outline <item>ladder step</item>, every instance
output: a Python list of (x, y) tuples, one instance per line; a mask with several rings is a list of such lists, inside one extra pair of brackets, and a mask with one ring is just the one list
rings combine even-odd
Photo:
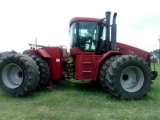
[(91, 64), (91, 62), (82, 62), (82, 64)]
[(83, 71), (81, 72), (87, 73), (91, 73), (93, 71)]

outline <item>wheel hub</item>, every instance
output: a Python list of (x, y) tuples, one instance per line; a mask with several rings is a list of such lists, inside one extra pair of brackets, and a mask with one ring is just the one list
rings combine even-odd
[(128, 75), (126, 74), (125, 73), (122, 77), (122, 78), (124, 81), (128, 80)]
[(22, 71), (19, 71), (17, 75), (18, 75), (19, 78), (22, 78), (23, 76), (23, 75)]
[(134, 66), (130, 66), (126, 68), (122, 71), (120, 81), (121, 84), (123, 89), (129, 92), (135, 92), (139, 90), (143, 86), (144, 80), (144, 76), (142, 72), (138, 67)]
[(2, 72), (2, 79), (5, 85), (10, 88), (14, 88), (13, 89), (18, 87), (22, 84), (23, 80), (23, 74), (22, 70), (20, 66), (14, 63), (9, 63), (11, 64), (6, 65)]

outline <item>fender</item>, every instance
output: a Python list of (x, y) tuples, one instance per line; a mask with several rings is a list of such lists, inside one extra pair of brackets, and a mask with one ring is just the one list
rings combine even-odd
[(104, 56), (98, 61), (96, 72), (95, 81), (96, 79), (98, 74), (99, 68), (102, 62), (107, 58), (109, 58), (109, 56), (117, 55), (128, 54), (128, 52), (120, 51), (110, 51), (108, 52), (102, 55)]
[(51, 57), (45, 49), (37, 49), (37, 51), (42, 57), (47, 58), (51, 58)]
[(31, 54), (36, 54), (36, 53), (40, 55), (42, 58), (46, 59), (50, 68), (50, 74), (51, 72), (50, 77), (53, 79), (60, 79), (61, 77), (62, 72), (64, 68), (63, 67), (64, 59), (66, 59), (66, 58), (63, 54), (63, 49), (59, 47), (42, 47), (44, 48), (35, 49), (31, 49), (26, 53)]
[(51, 57), (45, 49), (31, 49), (26, 53), (29, 54), (33, 54), (37, 53), (43, 57), (44, 58), (51, 58)]

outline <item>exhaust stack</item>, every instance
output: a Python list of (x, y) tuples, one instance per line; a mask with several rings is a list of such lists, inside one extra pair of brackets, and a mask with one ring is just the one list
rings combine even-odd
[[(117, 13), (114, 13), (112, 22), (112, 26), (111, 24), (110, 26), (110, 20), (111, 12), (109, 11), (107, 12), (106, 13), (106, 18), (103, 19), (106, 19), (106, 44), (105, 42), (106, 46), (105, 44), (105, 50), (106, 52), (110, 50), (111, 49), (112, 50), (116, 50), (116, 43), (117, 39), (116, 41), (117, 35), (117, 30), (116, 19)], [(109, 27), (111, 26), (111, 28)]]
[(110, 45), (109, 42), (110, 44), (110, 18), (111, 12), (109, 11), (105, 13), (106, 15), (106, 41), (105, 45), (106, 43), (105, 47), (105, 51), (109, 51), (110, 46), (109, 48)]
[(117, 13), (114, 13), (113, 18), (112, 24), (111, 27), (111, 45), (110, 43), (111, 47), (110, 45), (111, 50), (116, 50), (116, 43), (117, 39), (116, 41), (117, 37), (117, 30), (116, 19)]

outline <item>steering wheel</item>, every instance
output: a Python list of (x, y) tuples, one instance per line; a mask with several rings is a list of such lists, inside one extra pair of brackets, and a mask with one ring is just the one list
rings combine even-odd
[(85, 45), (88, 44), (89, 45), (88, 49), (91, 50), (92, 44), (93, 42), (94, 44), (93, 38), (91, 36), (87, 36), (83, 37), (84, 36), (79, 36), (80, 42), (80, 47), (81, 49), (85, 49)]
[(93, 38), (91, 36), (87, 37), (86, 45), (87, 43), (89, 45), (89, 49), (90, 51), (92, 46), (93, 40)]

